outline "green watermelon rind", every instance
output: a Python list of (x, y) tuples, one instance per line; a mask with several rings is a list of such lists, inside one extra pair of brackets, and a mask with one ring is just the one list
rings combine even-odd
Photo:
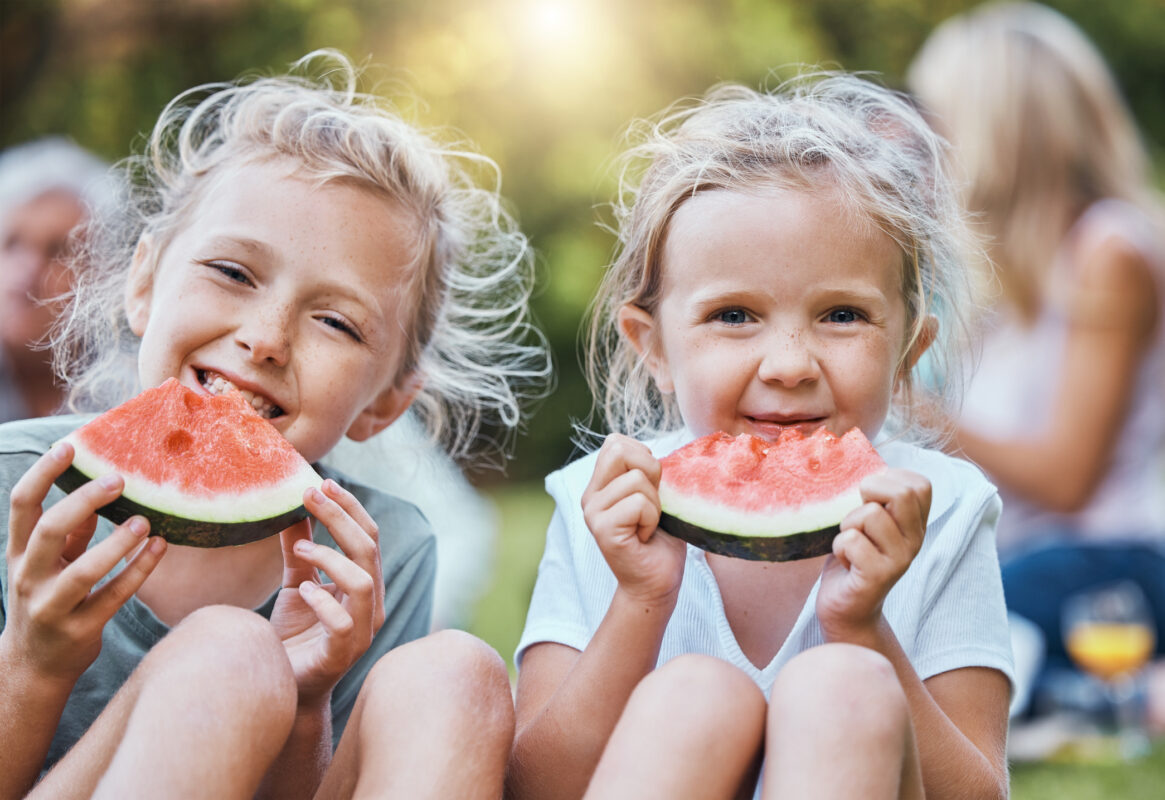
[[(222, 522), (186, 518), (139, 503), (123, 494), (110, 503), (98, 509), (97, 513), (118, 525), (136, 514), (145, 517), (150, 522), (150, 534), (160, 536), (172, 544), (208, 548), (242, 545), (269, 537), (308, 517), (308, 512), (302, 504), (276, 515), (238, 522)], [(94, 478), (71, 465), (55, 482), (65, 492), (72, 492)]]
[(750, 536), (708, 529), (663, 512), (660, 521), (660, 527), (669, 534), (711, 553), (748, 560), (778, 562), (806, 559), (825, 555), (831, 552), (833, 539), (841, 531), (838, 524), (816, 530), (777, 536)]

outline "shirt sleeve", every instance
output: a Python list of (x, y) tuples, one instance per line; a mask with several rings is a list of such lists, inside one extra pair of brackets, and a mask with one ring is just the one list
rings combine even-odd
[[(546, 482), (548, 492), (557, 503), (547, 531), (545, 550), (540, 563), (524, 629), (514, 656), (514, 662), (519, 668), (524, 653), (531, 645), (543, 642), (556, 642), (582, 651), (591, 637), (579, 581), (579, 566), (576, 562), (576, 546), (589, 543), (598, 550), (581, 519), (581, 512), (574, 512), (579, 500), (570, 489), (568, 478), (560, 472), (551, 475)], [(573, 537), (586, 535), (586, 542), (575, 542)], [(582, 530), (575, 530), (575, 526), (582, 526)]]
[[(950, 670), (965, 667), (996, 668), (1006, 676), (1014, 689), (1015, 677), (999, 563), (995, 545), (995, 529), (1001, 509), (1001, 502), (994, 488), (984, 482), (985, 486), (950, 509), (942, 533), (947, 542), (939, 554), (945, 567), (931, 575), (930, 601), (921, 611), (914, 666), (922, 679)], [(955, 535), (964, 530), (965, 536)]]

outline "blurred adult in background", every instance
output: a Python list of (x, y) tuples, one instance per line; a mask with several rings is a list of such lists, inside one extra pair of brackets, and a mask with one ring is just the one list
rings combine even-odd
[[(982, 320), (982, 352), (954, 429), (953, 447), (983, 468), (1000, 488), (1005, 504), (997, 535), (1009, 610), (1035, 623), (1046, 644), (1046, 664), (1035, 696), (1053, 673), (1069, 666), (1060, 631), (1063, 600), (1084, 587), (1120, 579), (1134, 579), (1148, 596), (1158, 620), (1157, 652), (1165, 643), (1165, 249), (1161, 206), (1150, 184), (1152, 169), (1134, 122), (1101, 55), (1072, 22), (1051, 9), (1030, 2), (985, 5), (945, 22), (930, 36), (908, 72), (909, 86), (953, 147), (953, 158), (965, 181), (965, 200), (987, 241), (995, 272), (983, 265), (990, 306)], [(1017, 667), (1025, 655), (1017, 644)]]
[(107, 165), (67, 139), (51, 137), (15, 146), (0, 153), (0, 422), (51, 414), (59, 409), (64, 395), (55, 380), (49, 352), (41, 347), (61, 306), (52, 300), (71, 288), (67, 258), (74, 244), (71, 234), (90, 217), (90, 210), (109, 199), (111, 189), (106, 177)]

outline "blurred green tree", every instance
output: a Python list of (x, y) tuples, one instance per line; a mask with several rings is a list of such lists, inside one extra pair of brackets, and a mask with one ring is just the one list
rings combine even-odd
[[(278, 71), (313, 48), (336, 47), (367, 66), (365, 89), (386, 95), (421, 124), (453, 127), (475, 142), (502, 167), (503, 189), (539, 254), (539, 288), (534, 308), (555, 349), (559, 374), (558, 390), (534, 414), (507, 474), (515, 479), (539, 476), (570, 458), (572, 421), (585, 418), (591, 405), (578, 365), (577, 339), (581, 317), (613, 247), (612, 236), (596, 224), (614, 189), (612, 161), (621, 149), (621, 133), (632, 119), (652, 115), (679, 98), (700, 94), (716, 81), (738, 81), (753, 86), (772, 81), (788, 65), (806, 63), (877, 72), (895, 86), (913, 54), (935, 23), (974, 4), (965, 0), (792, 0), (639, 0), (394, 0), (114, 0), (4, 0), (0, 34), (0, 147), (48, 133), (64, 133), (111, 160), (128, 153), (168, 99), (187, 87), (255, 71)], [(1165, 54), (1165, 19), (1160, 0), (1100, 4), (1087, 0), (1051, 0), (1095, 39), (1112, 64), (1151, 143), (1165, 143)]]

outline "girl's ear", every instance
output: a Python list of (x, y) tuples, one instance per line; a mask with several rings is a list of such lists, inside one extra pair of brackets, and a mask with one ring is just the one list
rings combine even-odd
[(934, 314), (927, 315), (920, 328), (919, 333), (906, 355), (901, 371), (903, 375), (912, 370), (921, 358), (934, 342), (937, 336), (939, 322)]
[(391, 386), (381, 392), (358, 416), (346, 433), (349, 439), (359, 442), (365, 441), (386, 428), (406, 411), (423, 385), (423, 380), (417, 372), (410, 372)]
[(657, 323), (648, 311), (634, 304), (628, 303), (621, 306), (617, 314), (617, 322), (619, 331), (641, 358), (660, 392), (668, 395), (674, 391), (674, 385), (666, 359), (660, 350)]
[(144, 236), (137, 242), (129, 271), (124, 299), (125, 311), (132, 331), (139, 337), (143, 336), (147, 325), (151, 308), (154, 268), (153, 242), (149, 236)]

